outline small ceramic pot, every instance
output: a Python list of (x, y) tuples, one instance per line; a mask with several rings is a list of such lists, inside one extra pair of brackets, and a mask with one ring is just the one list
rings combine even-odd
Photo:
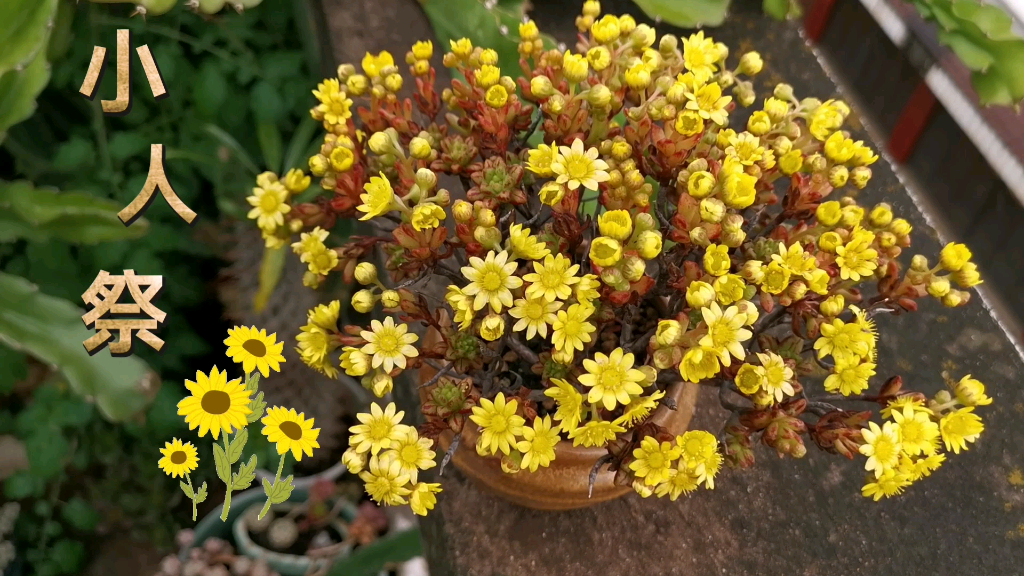
[[(602, 448), (574, 447), (571, 441), (561, 440), (555, 448), (556, 457), (549, 465), (534, 472), (526, 470), (511, 475), (502, 471), (499, 456), (478, 456), (475, 447), (480, 434), (476, 425), (468, 421), (462, 432), (462, 439), (452, 458), (452, 463), (464, 474), (487, 491), (515, 504), (533, 509), (554, 511), (581, 508), (620, 497), (632, 491), (631, 486), (621, 486), (614, 483), (614, 473), (605, 468), (597, 476), (592, 495), (588, 497), (590, 472), (597, 461), (608, 452)], [(650, 421), (664, 427), (671, 433), (677, 435), (686, 431), (693, 413), (698, 391), (697, 384), (679, 383), (669, 387), (665, 396), (675, 401), (677, 409), (673, 411), (661, 404), (650, 417)], [(439, 436), (437, 449), (441, 454), (448, 449), (454, 438), (454, 432), (446, 431)], [(420, 383), (428, 382), (437, 371), (425, 364), (420, 370)], [(420, 389), (421, 401), (426, 397), (427, 389)]]
[[(233, 523), (232, 531), (237, 549), (241, 553), (253, 559), (265, 559), (272, 569), (283, 576), (303, 576), (312, 572), (321, 571), (330, 566), (337, 558), (347, 556), (351, 549), (350, 545), (344, 548), (330, 558), (314, 559), (307, 556), (281, 553), (263, 547), (252, 540), (246, 520), (248, 510), (262, 508), (263, 503), (255, 503), (245, 510), (239, 518)], [(346, 522), (351, 522), (358, 514), (354, 506), (349, 504), (342, 508), (341, 515)], [(331, 526), (342, 538), (347, 538), (347, 527), (342, 521), (335, 521)], [(287, 504), (273, 506), (271, 511), (285, 512), (293, 508), (296, 504)]]

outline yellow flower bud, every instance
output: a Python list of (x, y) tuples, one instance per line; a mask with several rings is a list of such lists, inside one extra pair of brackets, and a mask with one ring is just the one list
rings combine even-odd
[(837, 247), (844, 244), (842, 237), (838, 233), (829, 231), (823, 234), (819, 237), (818, 246), (823, 250), (830, 253), (834, 253)]
[(505, 330), (505, 321), (503, 316), (492, 312), (485, 317), (481, 322), (480, 329), (480, 336), (487, 341), (495, 341), (503, 335)]
[(740, 232), (745, 222), (743, 216), (733, 213), (731, 214), (726, 214), (721, 223), (723, 231), (736, 232)]
[(598, 84), (591, 87), (591, 88), (587, 93), (586, 99), (593, 107), (602, 109), (607, 108), (610, 106), (612, 98), (612, 94), (609, 88), (602, 84)]
[(625, 70), (625, 79), (628, 86), (635, 90), (642, 90), (651, 84), (651, 76), (650, 72), (642, 62), (638, 62)]
[(967, 375), (953, 385), (953, 391), (957, 399), (966, 407), (988, 405), (992, 403), (992, 399), (985, 394), (985, 388), (984, 384), (968, 375)]
[(451, 52), (461, 59), (465, 59), (472, 53), (473, 49), (471, 41), (467, 38), (461, 38), (457, 40), (450, 40), (450, 44)]
[(941, 298), (950, 292), (951, 288), (950, 283), (947, 277), (943, 277), (933, 276), (926, 286), (928, 293), (934, 297)]
[(757, 177), (744, 173), (734, 173), (728, 175), (723, 182), (722, 193), (722, 198), (728, 207), (736, 209), (743, 209), (752, 205), (756, 199), (756, 194), (755, 185), (757, 181)]
[(753, 76), (757, 74), (763, 69), (763, 61), (759, 53), (755, 51), (744, 53), (741, 57), (739, 65), (739, 71), (744, 74)]
[(643, 230), (637, 236), (637, 241), (638, 253), (640, 257), (649, 260), (656, 258), (661, 252), (663, 245), (663, 238), (660, 232), (653, 230)]
[(462, 223), (467, 223), (473, 218), (474, 210), (472, 204), (462, 199), (456, 201), (452, 207), (452, 213), (457, 222)]
[(742, 81), (737, 83), (733, 90), (733, 94), (740, 105), (746, 107), (751, 106), (756, 99), (756, 95), (750, 82)]
[(655, 383), (657, 379), (658, 371), (653, 366), (647, 365), (643, 365), (636, 368), (644, 373), (644, 379), (641, 385), (644, 386), (649, 386)]
[(612, 238), (604, 236), (599, 236), (592, 241), (590, 249), (590, 259), (597, 265), (603, 267), (613, 266), (621, 260), (622, 256), (622, 246), (618, 241)]
[(706, 229), (700, 226), (690, 229), (689, 234), (690, 242), (698, 246), (708, 246), (710, 242), (708, 234)]
[[(333, 149), (330, 154), (330, 166), (335, 172), (342, 173), (348, 171), (353, 166), (354, 160), (354, 155), (353, 151), (347, 148), (340, 146)], [(310, 168), (315, 175), (317, 171), (314, 167), (311, 159)], [(317, 156), (317, 157), (322, 158), (322, 156)]]
[(612, 268), (604, 268), (601, 272), (600, 278), (603, 283), (617, 290), (623, 290), (628, 288), (629, 284), (624, 278), (621, 272), (616, 266)]
[(437, 182), (437, 174), (430, 169), (424, 167), (417, 170), (414, 176), (414, 181), (421, 191), (426, 193), (432, 191)]
[(969, 294), (956, 290), (950, 290), (946, 295), (942, 297), (941, 302), (944, 306), (951, 307), (956, 307), (967, 303), (969, 299)]
[(618, 39), (620, 34), (618, 17), (611, 15), (606, 15), (594, 23), (590, 30), (597, 42), (604, 44), (610, 43)]
[(632, 487), (639, 496), (643, 498), (648, 498), (654, 494), (654, 488), (645, 484), (642, 480), (638, 479), (634, 479), (632, 483)]
[(582, 14), (585, 16), (590, 16), (591, 18), (595, 18), (600, 14), (601, 8), (599, 0), (588, 0), (584, 2), (582, 10)]
[(546, 112), (552, 115), (560, 114), (564, 108), (566, 103), (565, 99), (559, 92), (553, 95), (543, 104), (542, 109)]
[(729, 128), (724, 128), (718, 132), (716, 139), (716, 145), (724, 150), (731, 145), (731, 141), (737, 137), (737, 133), (733, 130)]
[(825, 270), (819, 269), (815, 269), (808, 273), (807, 274), (806, 279), (809, 289), (817, 294), (822, 295), (827, 294), (829, 290), (829, 284), (831, 279), (829, 275)]
[(654, 29), (645, 24), (640, 24), (634, 28), (630, 35), (630, 40), (635, 48), (644, 48), (652, 46), (656, 38), (656, 33)]
[(655, 336), (655, 341), (658, 346), (664, 348), (674, 346), (682, 334), (682, 327), (678, 321), (669, 319), (664, 319), (659, 321)]
[(478, 86), (485, 89), (498, 84), (501, 76), (499, 67), (491, 65), (482, 65), (475, 73), (475, 79)]
[(630, 255), (625, 257), (621, 267), (624, 278), (630, 282), (636, 282), (643, 278), (646, 268), (644, 260), (638, 257)]
[(628, 239), (632, 233), (633, 222), (629, 212), (625, 210), (612, 210), (601, 214), (598, 218), (598, 222), (599, 230), (602, 235), (610, 237), (620, 241), (624, 241)]
[(703, 266), (708, 273), (714, 276), (721, 276), (727, 274), (731, 266), (731, 258), (729, 254), (728, 246), (712, 244), (707, 247), (703, 260)]
[(495, 250), (501, 250), (500, 244), (502, 239), (500, 230), (495, 227), (487, 227), (479, 226), (474, 229), (474, 239), (484, 247)]
[(818, 153), (815, 153), (805, 159), (805, 163), (811, 172), (822, 172), (828, 167), (828, 162), (825, 157)]
[(494, 212), (488, 208), (482, 207), (476, 211), (476, 225), (484, 227), (492, 227), (496, 226), (497, 222), (496, 216)]
[(743, 298), (746, 285), (740, 276), (733, 274), (728, 274), (715, 278), (713, 285), (718, 303), (725, 306), (735, 303)]
[(702, 308), (707, 306), (716, 299), (716, 294), (712, 285), (702, 281), (694, 281), (689, 284), (686, 291), (686, 300), (690, 307), (695, 309)]
[(381, 155), (391, 153), (392, 149), (392, 143), (387, 133), (383, 132), (375, 132), (369, 139), (368, 145), (372, 152)]
[(972, 256), (972, 254), (965, 244), (949, 243), (940, 251), (940, 263), (943, 268), (951, 272), (956, 272), (963, 268), (970, 260)]
[(402, 87), (403, 83), (403, 77), (399, 74), (395, 73), (393, 74), (389, 74), (384, 80), (384, 85), (387, 90), (392, 93), (396, 93), (400, 91)]
[(734, 379), (737, 387), (742, 393), (749, 396), (754, 395), (761, 391), (761, 388), (766, 379), (764, 373), (764, 368), (760, 366), (755, 366), (751, 364), (742, 364)]
[(583, 55), (573, 54), (567, 50), (563, 56), (562, 68), (564, 77), (571, 83), (579, 83), (586, 79), (588, 75), (588, 61)]
[(614, 159), (621, 162), (629, 158), (632, 154), (632, 148), (630, 144), (623, 140), (618, 140), (612, 143), (610, 156)]
[(621, 34), (630, 34), (637, 26), (635, 21), (633, 17), (627, 14), (619, 16), (619, 25)]
[(838, 316), (845, 308), (845, 299), (841, 294), (837, 294), (824, 299), (819, 305), (820, 312), (825, 316), (830, 318)]
[(979, 284), (982, 283), (976, 264), (967, 261), (961, 269), (953, 273), (952, 277), (961, 288), (970, 288)]
[(532, 78), (530, 82), (530, 89), (533, 96), (537, 98), (548, 98), (556, 92), (549, 78), (544, 75), (539, 75)]
[(764, 111), (771, 120), (775, 123), (781, 122), (785, 118), (789, 111), (789, 104), (784, 100), (773, 97), (768, 97), (764, 103)]
[(353, 296), (351, 302), (353, 307), (357, 312), (364, 313), (368, 313), (373, 310), (377, 300), (377, 296), (369, 289), (358, 290)]
[(350, 76), (346, 80), (346, 87), (349, 94), (353, 96), (360, 96), (365, 93), (369, 86), (369, 79), (365, 76), (361, 74), (355, 74)]
[(369, 262), (362, 262), (357, 265), (354, 271), (355, 278), (360, 284), (365, 285), (375, 284), (378, 278), (376, 266)]
[(596, 71), (600, 72), (607, 68), (611, 62), (611, 53), (605, 46), (597, 46), (588, 50), (586, 57), (591, 67)]
[(871, 169), (863, 166), (855, 167), (851, 172), (850, 176), (854, 186), (860, 189), (864, 189), (872, 177), (872, 173)]
[(800, 149), (793, 149), (781, 155), (779, 159), (778, 164), (781, 171), (787, 175), (791, 175), (797, 172), (802, 168), (804, 161), (803, 155)]
[(504, 106), (508, 100), (509, 94), (505, 87), (499, 84), (496, 84), (488, 89), (485, 95), (485, 101), (491, 108), (500, 108)]
[(381, 372), (374, 375), (371, 381), (371, 390), (378, 398), (382, 398), (387, 394), (391, 392), (393, 388), (393, 379), (389, 374)]
[(539, 30), (536, 24), (533, 20), (528, 20), (520, 24), (519, 25), (519, 36), (522, 41), (530, 41), (539, 38)]
[(539, 197), (541, 202), (549, 206), (553, 206), (561, 202), (567, 190), (564, 184), (560, 184), (554, 181), (549, 181), (543, 185), (539, 192)]
[(286, 189), (292, 194), (297, 194), (303, 192), (308, 188), (311, 181), (310, 177), (304, 174), (302, 170), (298, 169), (291, 169), (286, 174), (283, 180), (283, 183)]
[(429, 60), (433, 54), (433, 46), (431, 40), (419, 41), (413, 44), (411, 50), (415, 58), (421, 60)]
[(773, 124), (771, 119), (767, 113), (763, 111), (754, 111), (748, 120), (747, 125), (747, 130), (752, 134), (756, 136), (761, 136), (768, 133), (771, 129)]
[(720, 237), (720, 241), (725, 245), (731, 248), (737, 248), (742, 245), (746, 238), (746, 233), (741, 230), (723, 230)]
[(369, 452), (359, 452), (352, 448), (348, 448), (342, 455), (342, 462), (346, 467), (349, 473), (353, 474), (357, 474), (364, 470), (367, 464)]
[(831, 168), (828, 176), (830, 185), (831, 185), (835, 188), (840, 188), (846, 185), (849, 178), (849, 171), (845, 166), (837, 165)]
[(679, 113), (675, 120), (674, 127), (677, 133), (683, 136), (693, 136), (704, 131), (705, 126), (704, 121), (697, 112), (690, 110), (686, 110)]
[(740, 276), (749, 282), (755, 284), (760, 284), (764, 277), (764, 263), (756, 260), (747, 260), (741, 267), (739, 271)]
[(751, 302), (747, 300), (741, 300), (735, 303), (735, 305), (738, 309), (739, 313), (737, 316), (744, 315), (744, 325), (749, 326), (754, 324), (757, 320), (759, 316), (759, 312), (756, 306)]
[(791, 274), (780, 262), (774, 260), (765, 267), (765, 274), (762, 283), (762, 288), (767, 292), (774, 295), (781, 294), (789, 285)]
[(792, 101), (794, 98), (794, 92), (792, 86), (784, 83), (781, 83), (776, 85), (773, 91), (773, 96), (781, 100), (788, 101)]
[(726, 208), (724, 203), (716, 198), (705, 198), (700, 201), (699, 209), (701, 218), (704, 222), (714, 223), (720, 223), (725, 214)]
[(486, 48), (481, 51), (479, 55), (479, 61), (481, 65), (496, 65), (498, 62), (498, 54), (496, 50), (490, 48)]
[(912, 227), (908, 221), (902, 218), (896, 218), (889, 224), (889, 230), (898, 237), (905, 237), (909, 235), (912, 230)]
[(827, 227), (832, 227), (837, 225), (843, 217), (843, 212), (842, 207), (838, 201), (828, 201), (820, 204), (816, 209), (815, 216), (820, 224)]
[(400, 306), (401, 302), (401, 297), (398, 291), (394, 290), (383, 290), (380, 296), (381, 305), (385, 308), (396, 308)]
[(805, 297), (808, 291), (808, 285), (802, 280), (797, 280), (789, 285), (785, 292), (787, 296), (794, 301), (798, 301)]

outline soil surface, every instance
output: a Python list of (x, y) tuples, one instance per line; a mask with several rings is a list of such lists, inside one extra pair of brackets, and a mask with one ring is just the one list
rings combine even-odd
[[(1024, 559), (1024, 389), (1020, 384), (1022, 359), (976, 294), (970, 305), (951, 311), (926, 300), (917, 314), (877, 318), (880, 332), (878, 382), (897, 373), (913, 388), (932, 393), (942, 386), (941, 371), (948, 370), (957, 377), (970, 373), (987, 384), (995, 404), (979, 409), (987, 428), (979, 442), (898, 498), (877, 502), (862, 497), (863, 460), (851, 462), (812, 449), (803, 461), (780, 460), (768, 449), (757, 450), (758, 465), (750, 471), (723, 471), (713, 491), (702, 490), (677, 502), (631, 495), (593, 508), (561, 513), (538, 512), (515, 507), (480, 491), (449, 467), (439, 508), (422, 524), (433, 576), (453, 574), (511, 576), (657, 574), (715, 575), (728, 574), (850, 575), (901, 574), (1008, 574), (1017, 572)], [(734, 61), (742, 51), (758, 49), (767, 64), (756, 85), (761, 98), (783, 79), (794, 86), (798, 96), (842, 97), (799, 34), (799, 24), (773, 21), (760, 13), (760, 3), (736, 2), (725, 25), (708, 33), (731, 47)], [(338, 61), (356, 61), (368, 50), (404, 54), (411, 42), (430, 36), (429, 26), (414, 0), (323, 0)], [(874, 180), (860, 198), (868, 204), (885, 200), (916, 227), (914, 249), (933, 256), (940, 249), (937, 238), (900, 183), (888, 162), (874, 164)], [(532, 14), (542, 29), (571, 46), (575, 41), (573, 22), (580, 1), (537, 1)], [(726, 417), (713, 395), (704, 394), (692, 426), (717, 431)], [(651, 24), (629, 0), (602, 1), (606, 13), (630, 13)], [(857, 138), (871, 140), (857, 128), (856, 112), (850, 122)], [(659, 24), (659, 32), (681, 32)]]

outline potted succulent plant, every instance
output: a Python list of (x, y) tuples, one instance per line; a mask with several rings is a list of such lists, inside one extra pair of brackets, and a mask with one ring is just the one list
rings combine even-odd
[[(781, 456), (803, 458), (809, 445), (859, 461), (866, 497), (895, 496), (976, 440), (984, 427), (974, 408), (990, 403), (982, 384), (966, 375), (932, 398), (905, 388), (898, 376), (875, 383), (878, 318), (914, 311), (923, 297), (959, 307), (980, 279), (966, 246), (947, 244), (934, 265), (923, 255), (909, 255), (911, 226), (886, 204), (859, 206), (855, 193), (869, 184), (876, 153), (841, 129), (850, 110), (842, 101), (797, 97), (786, 83), (758, 101), (748, 77), (761, 72), (761, 57), (753, 51), (731, 59), (729, 49), (698, 32), (686, 38), (663, 35), (627, 16), (601, 15), (598, 1), (585, 1), (574, 50), (546, 50), (532, 20), (518, 27), (520, 62), (498, 62), (496, 51), (460, 39), (448, 45), (442, 61), (462, 78), (437, 87), (431, 41), (417, 42), (405, 56), (406, 75), (390, 53), (370, 54), (317, 86), (312, 114), (326, 129), (322, 147), (308, 162), (324, 193), (311, 201), (298, 201), (311, 179), (301, 171), (260, 175), (249, 202), (268, 246), (290, 245), (308, 269), (304, 283), (316, 289), (330, 273), (366, 286), (351, 299), (356, 310), (390, 314), (365, 326), (337, 326), (337, 303), (310, 310), (297, 342), (305, 363), (331, 376), (342, 370), (383, 398), (404, 370), (419, 369), (424, 425), (412, 429), (393, 403), (375, 403), (357, 419), (343, 461), (362, 478), (373, 500), (427, 514), (441, 485), (422, 481), (419, 473), (450, 460), (485, 487), (529, 507), (559, 509), (581, 506), (629, 491), (674, 499), (713, 483), (722, 466), (750, 467), (758, 442)], [(686, 430), (698, 387), (714, 393), (731, 416), (715, 431)], [(328, 231), (339, 218), (360, 218), (374, 230), (335, 246)], [(437, 185), (441, 174), (462, 180), (464, 199)], [(398, 96), (407, 82), (413, 82), (412, 98)]]

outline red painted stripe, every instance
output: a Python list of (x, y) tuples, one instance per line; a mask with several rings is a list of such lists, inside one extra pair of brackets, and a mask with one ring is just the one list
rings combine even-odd
[(828, 25), (836, 4), (836, 0), (813, 0), (813, 4), (807, 9), (804, 21), (805, 32), (809, 40), (816, 43), (822, 37)]
[(923, 79), (922, 79), (909, 98), (894, 127), (888, 143), (888, 148), (895, 161), (902, 163), (906, 161), (912, 154), (919, 139), (928, 125), (930, 119), (935, 110), (937, 103), (936, 98)]

